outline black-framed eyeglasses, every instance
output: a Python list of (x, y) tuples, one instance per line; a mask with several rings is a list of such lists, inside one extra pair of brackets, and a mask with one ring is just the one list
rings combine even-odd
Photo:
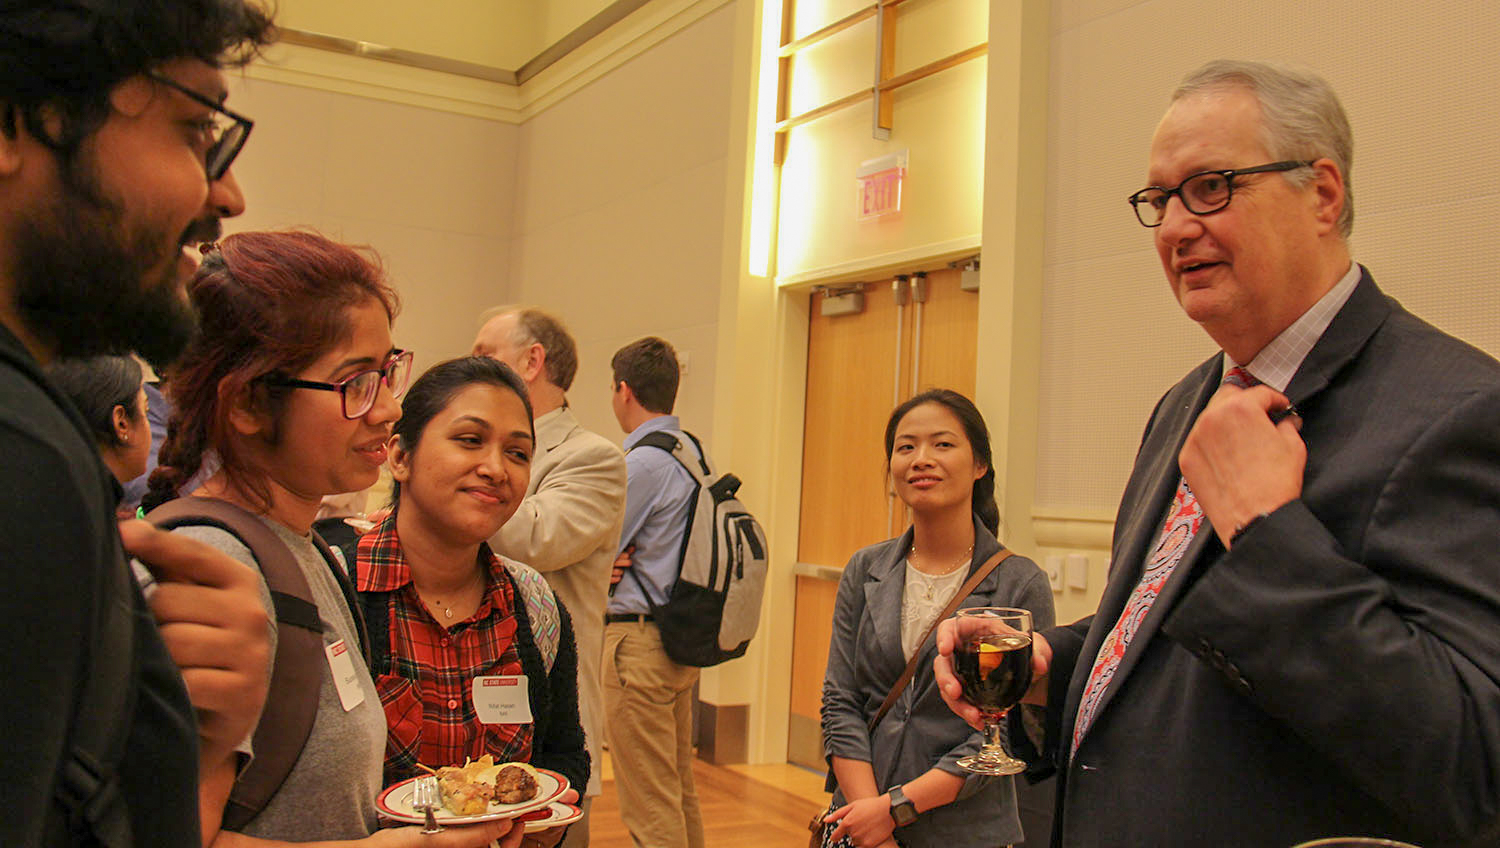
[(147, 76), (154, 81), (171, 88), (215, 112), (212, 124), (207, 130), (210, 135), (209, 144), (205, 157), (205, 171), (210, 182), (221, 179), (243, 147), (253, 126), (252, 120), (228, 109), (222, 105), (168, 77), (148, 71)]
[(358, 372), (336, 383), (312, 381), (269, 375), (261, 379), (268, 385), (340, 392), (344, 418), (352, 420), (361, 418), (373, 408), (377, 398), (380, 384), (383, 379), (394, 397), (399, 398), (407, 388), (412, 370), (413, 351), (395, 350), (382, 368)]
[(1142, 226), (1154, 228), (1162, 225), (1171, 196), (1178, 196), (1187, 210), (1196, 215), (1208, 215), (1226, 208), (1232, 199), (1236, 178), (1251, 174), (1288, 171), (1313, 165), (1316, 160), (1288, 160), (1247, 168), (1204, 171), (1190, 175), (1174, 188), (1150, 186), (1135, 193), (1128, 198)]

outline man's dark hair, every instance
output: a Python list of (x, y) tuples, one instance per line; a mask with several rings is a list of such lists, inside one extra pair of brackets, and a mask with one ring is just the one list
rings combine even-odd
[(121, 82), (173, 60), (193, 57), (215, 66), (239, 66), (251, 60), (275, 36), (269, 13), (254, 0), (0, 0), (0, 130), (13, 139), (20, 127), (59, 153), (66, 166), (81, 145), (109, 116), (109, 93)]
[(623, 347), (615, 353), (611, 361), (614, 386), (623, 382), (629, 385), (637, 400), (646, 411), (661, 414), (670, 414), (673, 410), (680, 377), (680, 367), (673, 347), (666, 341), (657, 337), (645, 337)]

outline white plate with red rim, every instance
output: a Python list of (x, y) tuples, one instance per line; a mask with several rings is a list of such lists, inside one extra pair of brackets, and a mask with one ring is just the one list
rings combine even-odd
[[(569, 788), (569, 783), (564, 776), (551, 770), (537, 768), (539, 790), (536, 797), (529, 801), (515, 804), (491, 803), (488, 811), (482, 814), (462, 816), (454, 814), (441, 805), (433, 810), (435, 818), (439, 825), (460, 825), (512, 818), (547, 807)], [(411, 803), (416, 777), (395, 784), (383, 790), (376, 800), (377, 811), (383, 816), (396, 821), (418, 824), (425, 823), (424, 813), (412, 807)]]
[(554, 800), (546, 809), (536, 810), (522, 815), (518, 818), (524, 822), (525, 832), (532, 833), (553, 828), (566, 826), (580, 820), (584, 814), (580, 807)]

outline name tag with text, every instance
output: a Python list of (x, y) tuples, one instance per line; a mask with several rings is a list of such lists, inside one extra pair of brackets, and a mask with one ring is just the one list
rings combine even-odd
[(525, 724), (533, 722), (529, 699), (529, 679), (524, 675), (477, 676), (472, 682), (472, 698), (477, 716), (482, 723), (490, 725), (501, 724)]
[(344, 640), (342, 639), (325, 646), (332, 676), (341, 703), (346, 713), (364, 702), (364, 693), (359, 684), (358, 675)]

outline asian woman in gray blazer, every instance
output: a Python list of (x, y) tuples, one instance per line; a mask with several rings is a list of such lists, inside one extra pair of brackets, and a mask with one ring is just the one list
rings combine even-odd
[[(857, 551), (846, 566), (838, 589), (822, 707), (822, 727), (835, 809), (826, 821), (838, 824), (830, 836), (861, 848), (951, 848), (1006, 845), (1023, 840), (1012, 778), (968, 775), (955, 762), (980, 748), (981, 736), (946, 708), (927, 670), (935, 653), (934, 638), (924, 635), (970, 574), (1000, 550), (989, 435), (982, 416), (967, 397), (938, 388), (919, 394), (897, 407), (889, 417), (884, 440), (892, 487), (911, 512), (912, 525), (902, 536)], [(1004, 606), (1030, 609), (1036, 628), (1050, 626), (1055, 616), (1049, 583), (1034, 561), (1011, 555), (980, 583), (959, 606)], [(866, 728), (914, 653), (922, 654), (916, 676), (872, 733)]]

